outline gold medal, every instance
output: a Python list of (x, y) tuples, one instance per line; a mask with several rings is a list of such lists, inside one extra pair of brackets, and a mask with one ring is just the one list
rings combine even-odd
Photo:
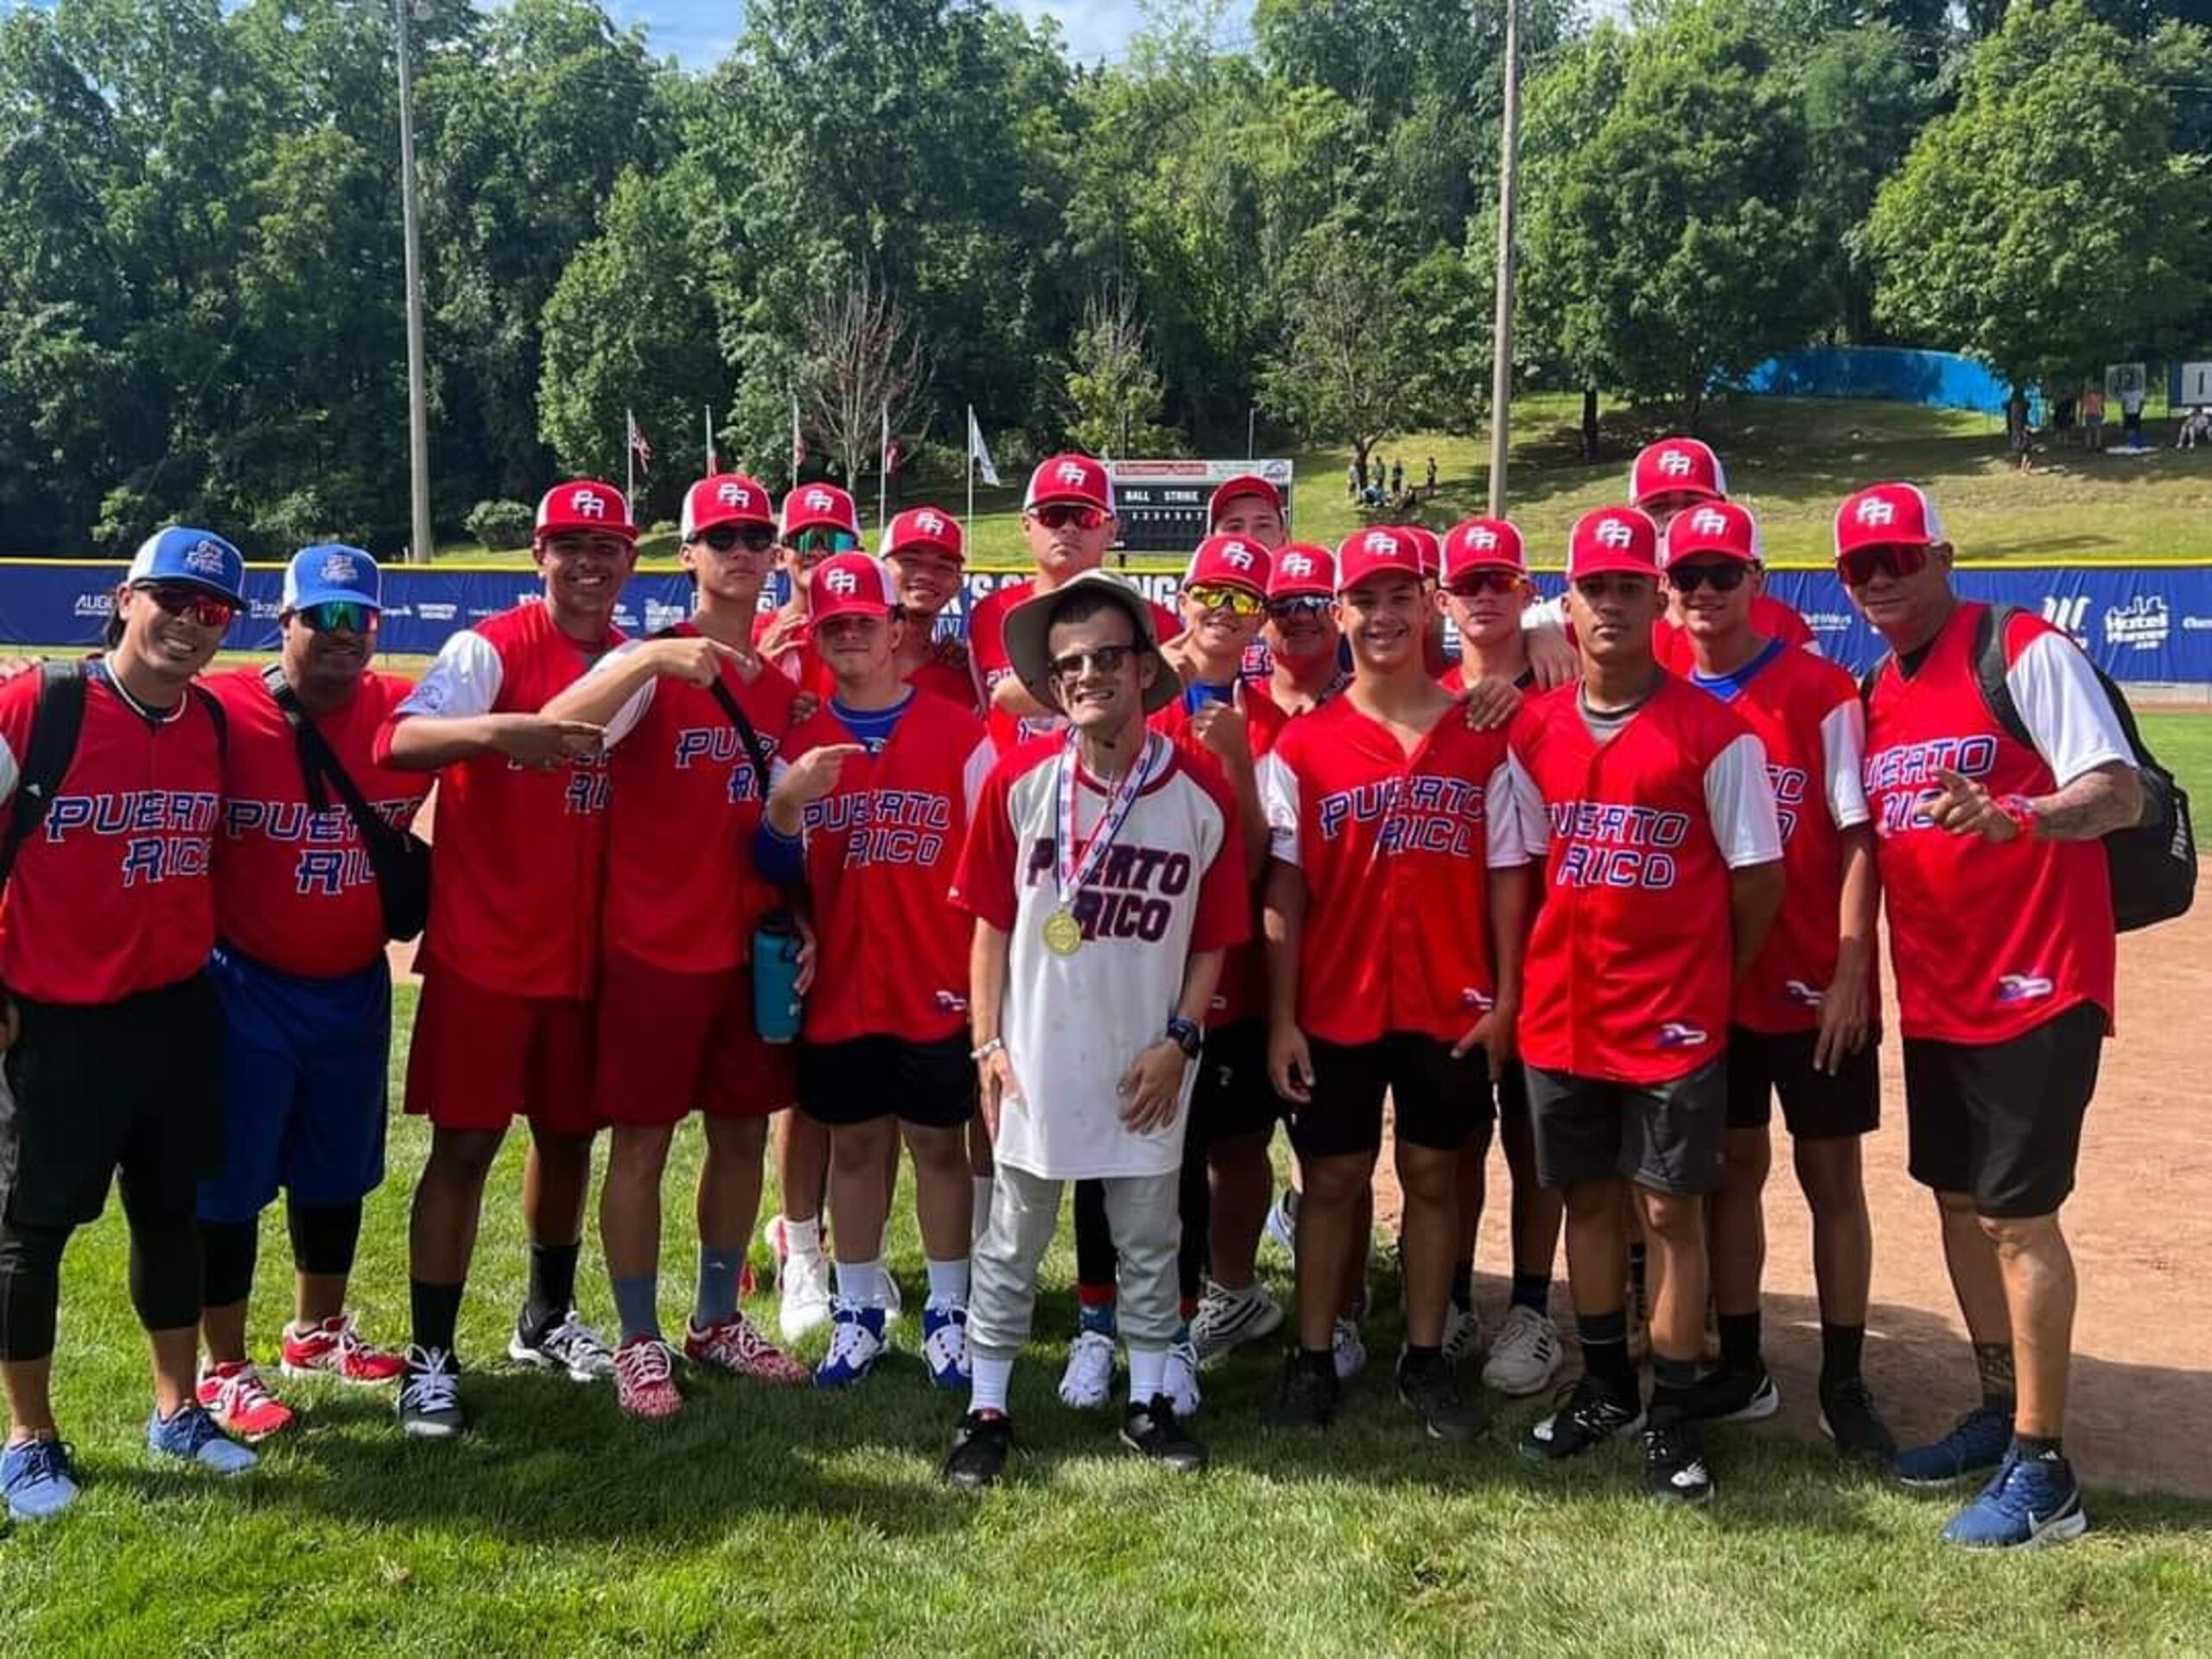
[(1081, 927), (1071, 911), (1064, 908), (1053, 912), (1045, 922), (1042, 931), (1043, 940), (1048, 950), (1059, 957), (1071, 957), (1080, 949), (1083, 940)]

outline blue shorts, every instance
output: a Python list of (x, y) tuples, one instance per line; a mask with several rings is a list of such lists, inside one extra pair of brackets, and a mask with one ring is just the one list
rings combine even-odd
[(199, 1189), (198, 1214), (203, 1221), (231, 1224), (254, 1220), (283, 1187), (299, 1203), (313, 1206), (344, 1205), (359, 1199), (379, 1185), (384, 1175), (391, 1006), (389, 968), (384, 958), (340, 979), (313, 979), (277, 972), (219, 945), (208, 963), (224, 1014), (223, 1064), (224, 1161), (219, 1171)]

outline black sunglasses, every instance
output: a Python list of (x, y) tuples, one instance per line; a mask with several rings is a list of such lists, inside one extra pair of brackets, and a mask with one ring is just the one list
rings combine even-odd
[(1669, 566), (1666, 575), (1669, 583), (1678, 593), (1689, 594), (1707, 584), (1719, 593), (1733, 592), (1741, 586), (1749, 574), (1750, 566), (1738, 561), (1727, 560)]
[(711, 527), (699, 533), (696, 539), (716, 553), (728, 554), (741, 544), (747, 551), (756, 554), (766, 552), (775, 545), (777, 531), (771, 526), (757, 524), (739, 525), (725, 524)]
[(1050, 672), (1055, 680), (1065, 681), (1093, 671), (1103, 675), (1115, 675), (1136, 653), (1135, 645), (1108, 645), (1086, 652), (1072, 652), (1052, 658), (1048, 665)]
[(1300, 617), (1318, 615), (1331, 610), (1333, 601), (1327, 597), (1308, 594), (1271, 600), (1267, 607), (1269, 617), (1277, 620), (1286, 620)]

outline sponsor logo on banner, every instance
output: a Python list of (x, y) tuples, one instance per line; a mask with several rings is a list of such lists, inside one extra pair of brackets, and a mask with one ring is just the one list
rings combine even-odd
[(416, 615), (424, 622), (451, 622), (455, 619), (459, 607), (457, 603), (424, 601), (416, 603)]
[(645, 605), (645, 626), (647, 632), (658, 632), (683, 621), (689, 614), (687, 608), (680, 603), (671, 603), (648, 598)]
[(112, 613), (114, 603), (113, 594), (106, 589), (91, 592), (80, 592), (76, 597), (73, 609), (73, 617), (105, 619)]
[(2045, 595), (2040, 612), (2045, 621), (2065, 632), (2079, 644), (2086, 647), (2088, 642), (2087, 633), (2088, 613), (2091, 601), (2088, 594), (2072, 595)]
[(2103, 620), (2104, 639), (2108, 648), (2152, 652), (2164, 648), (2171, 633), (2171, 616), (2164, 597), (2156, 594), (2138, 594), (2126, 605), (2107, 608)]

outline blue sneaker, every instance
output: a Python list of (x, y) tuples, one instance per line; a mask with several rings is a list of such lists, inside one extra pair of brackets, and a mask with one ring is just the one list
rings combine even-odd
[(816, 1385), (823, 1389), (840, 1389), (857, 1383), (868, 1376), (887, 1346), (884, 1334), (887, 1315), (883, 1307), (864, 1307), (839, 1298), (833, 1303), (832, 1335), (829, 1351), (815, 1373)]
[(164, 1419), (156, 1408), (148, 1423), (147, 1443), (155, 1454), (194, 1463), (228, 1477), (252, 1469), (257, 1461), (256, 1455), (244, 1446), (226, 1436), (204, 1408), (194, 1402), (180, 1408), (174, 1415)]
[(1928, 1445), (1906, 1448), (1897, 1454), (1895, 1465), (1896, 1477), (1904, 1484), (1917, 1487), (1940, 1487), (1999, 1468), (2010, 1447), (2013, 1428), (2009, 1413), (1983, 1405), (1966, 1414), (1943, 1437)]
[(2079, 1537), (2089, 1524), (2082, 1505), (2080, 1490), (2068, 1460), (2057, 1456), (2029, 1459), (2008, 1451), (1997, 1472), (1974, 1503), (1952, 1519), (1942, 1535), (1946, 1541), (1967, 1548), (2006, 1549), (2039, 1547)]
[(32, 1522), (60, 1513), (77, 1497), (79, 1489), (73, 1478), (70, 1448), (58, 1439), (36, 1440), (9, 1445), (0, 1455), (0, 1491), (4, 1491), (10, 1518)]
[(933, 1384), (942, 1389), (964, 1391), (971, 1386), (967, 1311), (965, 1306), (950, 1298), (931, 1297), (925, 1306), (923, 1316), (923, 1351)]

